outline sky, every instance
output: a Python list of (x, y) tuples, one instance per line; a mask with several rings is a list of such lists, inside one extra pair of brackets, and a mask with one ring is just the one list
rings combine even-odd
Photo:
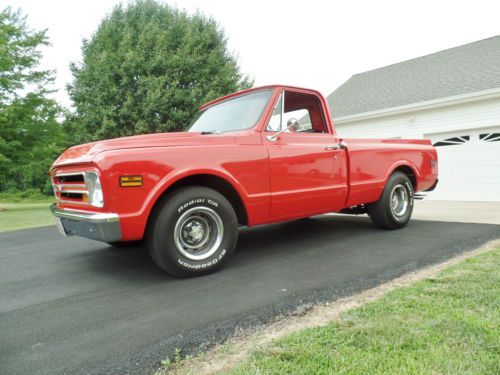
[[(313, 88), (327, 96), (352, 75), (500, 34), (500, 2), (493, 0), (455, 1), (441, 0), (395, 1), (389, 0), (365, 1), (355, 0), (339, 1), (329, 0), (287, 1), (255, 0), (251, 1), (203, 0), (161, 1), (193, 13), (198, 10), (215, 19), (224, 30), (228, 40), (228, 47), (237, 58), (242, 72), (255, 79), (255, 86), (278, 83)], [(104, 17), (109, 14), (115, 5), (129, 1), (108, 0), (1, 0), (0, 7), (10, 6), (15, 9), (20, 8), (27, 17), (28, 24), (35, 29), (45, 29), (52, 45), (44, 49), (43, 68), (56, 69), (55, 97), (63, 106), (71, 107), (65, 86), (73, 80), (68, 64), (80, 61), (82, 40), (91, 37)]]

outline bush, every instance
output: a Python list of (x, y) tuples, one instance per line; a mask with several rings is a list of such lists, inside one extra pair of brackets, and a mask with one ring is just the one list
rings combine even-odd
[(0, 202), (9, 203), (34, 202), (48, 202), (54, 199), (54, 196), (51, 194), (44, 193), (39, 189), (27, 189), (22, 191), (15, 189), (9, 189), (0, 193)]

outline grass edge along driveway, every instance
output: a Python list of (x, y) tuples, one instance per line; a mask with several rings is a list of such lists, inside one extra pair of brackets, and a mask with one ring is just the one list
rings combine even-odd
[(498, 246), (492, 250), (488, 250), (447, 268), (437, 274), (402, 288), (392, 290), (379, 299), (343, 313), (327, 325), (303, 330), (284, 336), (265, 345), (258, 346), (248, 359), (242, 361), (225, 360), (224, 356), (238, 355), (239, 351), (228, 343), (223, 345), (212, 358), (205, 358), (205, 353), (194, 359), (194, 367), (190, 360), (180, 360), (180, 355), (172, 361), (162, 361), (163, 367), (156, 374), (186, 374), (197, 373), (196, 361), (214, 360), (225, 369), (232, 368), (227, 374), (374, 374), (500, 374), (500, 250)]
[(466, 260), (443, 271), (436, 277), (423, 280), (411, 286), (392, 291), (379, 300), (343, 314), (340, 319), (324, 326), (295, 333), (278, 340), (268, 347), (253, 353), (250, 359), (238, 365), (231, 374), (285, 374), (313, 373), (318, 374), (359, 374), (374, 373), (397, 374), (500, 374), (500, 248), (491, 251)]

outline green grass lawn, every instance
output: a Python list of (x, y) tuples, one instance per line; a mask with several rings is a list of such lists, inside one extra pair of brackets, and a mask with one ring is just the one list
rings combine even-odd
[(500, 248), (465, 261), (446, 270), (434, 278), (421, 281), (412, 286), (392, 291), (379, 300), (343, 314), (341, 318), (326, 326), (302, 331), (280, 339), (252, 354), (249, 360), (238, 365), (231, 373), (238, 374), (500, 374)]
[(54, 220), (49, 211), (49, 203), (0, 203), (0, 232), (43, 226), (52, 225), (54, 224)]

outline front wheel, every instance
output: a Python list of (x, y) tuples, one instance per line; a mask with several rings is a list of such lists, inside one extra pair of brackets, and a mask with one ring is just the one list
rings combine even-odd
[(410, 180), (407, 175), (401, 172), (395, 172), (390, 177), (379, 200), (377, 202), (367, 205), (367, 211), (373, 223), (378, 226), (385, 229), (397, 229), (406, 226), (410, 219), (413, 211), (414, 197), (413, 187)]
[(178, 189), (164, 199), (154, 214), (152, 225), (148, 234), (148, 250), (155, 263), (164, 270), (175, 276), (182, 277), (195, 276), (213, 272), (220, 268), (234, 251), (237, 242), (238, 232), (237, 218), (233, 208), (226, 198), (219, 193), (209, 188), (197, 186)]

